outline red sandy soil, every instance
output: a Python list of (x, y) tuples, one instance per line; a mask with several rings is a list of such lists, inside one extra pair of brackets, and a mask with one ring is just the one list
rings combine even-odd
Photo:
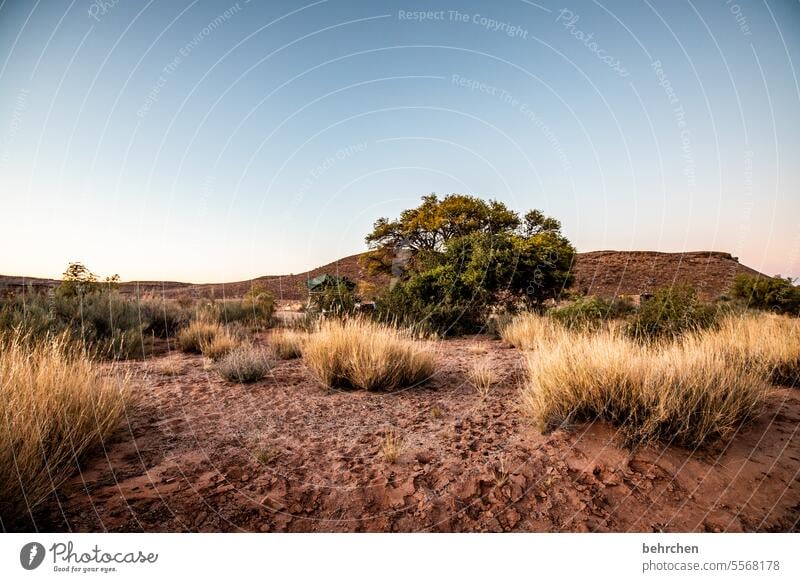
[[(521, 353), (485, 336), (442, 341), (437, 375), (426, 385), (392, 393), (324, 390), (300, 359), (277, 363), (270, 378), (248, 386), (225, 382), (197, 356), (176, 353), (128, 365), (135, 376), (138, 401), (130, 409), (126, 423), (63, 489), (60, 498), (42, 508), (36, 524), (41, 531), (251, 531), (274, 532), (399, 531), (797, 531), (800, 517), (800, 390), (777, 388), (763, 414), (728, 443), (695, 452), (659, 444), (632, 451), (622, 447), (614, 429), (606, 424), (578, 425), (543, 436), (517, 407), (523, 363)], [(483, 403), (464, 377), (468, 368), (482, 358), (489, 358), (503, 378)], [(397, 462), (389, 464), (381, 453), (382, 436), (389, 429), (402, 436), (404, 444)]]

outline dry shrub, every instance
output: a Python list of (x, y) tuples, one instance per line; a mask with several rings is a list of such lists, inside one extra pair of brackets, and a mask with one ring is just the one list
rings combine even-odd
[(325, 385), (332, 387), (350, 387), (371, 390), (384, 389), (389, 390), (418, 384), (429, 378), (435, 369), (435, 354), (430, 343), (415, 340), (408, 332), (392, 326), (375, 323), (365, 319), (349, 319), (344, 321), (332, 320), (322, 322), (318, 330), (310, 335), (303, 350), (303, 356), (306, 363)]
[(271, 335), (269, 347), (274, 357), (280, 360), (286, 360), (301, 357), (303, 346), (308, 338), (309, 334), (291, 330), (284, 330)]
[(545, 344), (563, 341), (571, 334), (564, 327), (550, 318), (530, 312), (525, 312), (514, 317), (508, 324), (501, 328), (501, 336), (503, 340), (517, 348), (526, 350), (535, 349)]
[(484, 360), (472, 366), (468, 372), (468, 378), (475, 388), (481, 400), (485, 400), (488, 396), (491, 388), (497, 381), (497, 376), (493, 368), (488, 361)]
[(84, 353), (71, 345), (64, 336), (36, 341), (15, 334), (0, 340), (0, 526), (5, 526), (27, 515), (65, 481), (76, 468), (76, 459), (104, 440), (122, 418), (128, 398), (128, 377), (105, 372)]
[(231, 382), (250, 383), (261, 380), (268, 374), (271, 367), (269, 356), (265, 349), (249, 345), (245, 345), (235, 349), (226, 355), (219, 363), (218, 370), (223, 377)]
[(593, 335), (571, 334), (528, 354), (528, 379), (523, 391), (524, 406), (543, 429), (551, 429), (568, 422), (602, 419), (620, 427), (630, 444), (635, 444), (660, 439), (687, 447), (699, 446), (713, 440), (729, 436), (746, 420), (758, 412), (770, 390), (761, 373), (742, 359), (729, 357), (713, 341), (701, 341), (698, 335), (689, 340), (645, 347), (610, 330)]
[(688, 340), (694, 342), (707, 342), (729, 357), (743, 361), (762, 375), (775, 383), (796, 386), (800, 383), (800, 319), (774, 314), (761, 313), (726, 317), (716, 327)]

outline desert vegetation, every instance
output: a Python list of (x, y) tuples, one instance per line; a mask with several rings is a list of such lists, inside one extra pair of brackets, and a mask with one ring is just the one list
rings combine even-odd
[[(259, 468), (273, 464), (276, 476), (316, 464), (309, 459), (338, 451), (330, 465), (347, 475), (366, 465), (358, 449), (373, 447), (373, 470), (387, 471), (387, 494), (373, 497), (397, 510), (417, 488), (415, 478), (395, 486), (395, 479), (413, 463), (417, 471), (441, 471), (426, 482), (444, 487), (454, 474), (479, 463), (479, 473), (472, 485), (448, 490), (454, 495), (509, 495), (521, 477), (498, 454), (498, 447), (522, 447), (517, 455), (531, 471), (543, 471), (542, 460), (530, 464), (531, 450), (548, 452), (549, 443), (566, 441), (577, 424), (585, 434), (597, 423), (614, 433), (611, 440), (632, 456), (656, 441), (664, 450), (685, 452), (727, 441), (757, 425), (762, 411), (776, 406), (775, 394), (800, 382), (800, 324), (794, 302), (796, 287), (789, 281), (742, 274), (726, 297), (707, 297), (688, 285), (672, 285), (630, 298), (582, 295), (573, 288), (574, 249), (555, 220), (534, 209), (521, 216), (499, 203), (462, 195), (430, 196), (395, 220), (380, 219), (367, 239), (372, 249), (360, 259), (369, 270), (384, 275), (384, 287), (369, 287), (341, 275), (321, 274), (307, 281), (308, 304), (276, 314), (276, 301), (262, 286), (241, 284), (240, 297), (136, 295), (113, 276), (102, 280), (80, 264), (71, 264), (59, 285), (44, 293), (25, 292), (0, 298), (0, 374), (3, 410), (1, 504), (3, 524), (31, 513), (118, 424), (129, 399), (131, 379), (115, 371), (123, 367), (147, 382), (148, 409), (139, 416), (139, 434), (153, 435), (152, 410), (178, 408), (163, 424), (171, 442), (188, 406), (202, 410), (191, 417), (209, 430), (192, 430), (192, 438), (215, 438), (221, 401), (228, 415), (245, 395), (268, 406), (252, 429), (250, 410), (222, 421), (239, 432), (253, 432), (245, 447), (258, 466), (228, 471), (227, 480), (259, 481)], [(291, 483), (260, 480), (257, 489), (264, 506), (288, 507), (259, 492), (275, 487), (279, 495), (288, 495)], [(219, 464), (246, 463), (226, 439)], [(558, 479), (536, 473), (529, 482), (552, 488)], [(289, 506), (301, 508), (306, 492)], [(450, 459), (433, 459), (446, 449)], [(286, 435), (283, 425), (301, 429)], [(371, 472), (370, 484), (383, 477)]]
[(223, 357), (217, 367), (220, 373), (226, 380), (245, 384), (256, 382), (262, 379), (268, 374), (271, 367), (269, 354), (266, 349), (250, 345), (243, 345), (232, 350)]
[(269, 348), (275, 358), (279, 360), (287, 360), (301, 357), (303, 347), (309, 336), (308, 333), (292, 330), (280, 330), (270, 336), (269, 341)]
[(130, 396), (127, 376), (100, 368), (86, 353), (76, 349), (73, 343), (64, 335), (36, 340), (19, 332), (0, 338), (0, 491), (0, 521), (4, 529), (15, 520), (27, 516), (62, 484), (86, 453), (102, 442), (120, 422)]
[(692, 448), (704, 445), (716, 439), (728, 437), (746, 420), (758, 413), (768, 394), (768, 385), (763, 376), (741, 359), (730, 359), (710, 341), (680, 341), (667, 345), (643, 346), (617, 332), (608, 330), (590, 334), (566, 334), (551, 342), (543, 342), (527, 355), (528, 375), (523, 394), (525, 407), (543, 430), (580, 421), (606, 420), (619, 428), (630, 444), (639, 444), (657, 439)]
[(363, 263), (369, 270), (390, 274), (397, 279), (396, 284), (379, 296), (377, 301), (378, 313), (383, 320), (410, 326), (420, 326), (442, 335), (456, 335), (484, 330), (490, 309), (497, 306), (521, 304), (531, 309), (543, 309), (547, 301), (557, 299), (573, 280), (571, 269), (576, 250), (562, 234), (559, 221), (533, 209), (522, 217), (498, 201), (485, 201), (471, 196), (454, 194), (441, 199), (434, 195), (425, 196), (418, 207), (404, 211), (398, 220), (379, 219), (366, 239), (372, 250), (364, 256)]
[(376, 323), (362, 318), (344, 320), (332, 320), (323, 322), (317, 331), (309, 337), (303, 349), (303, 359), (322, 382), (328, 387), (357, 388), (368, 390), (389, 390), (416, 385), (428, 379), (435, 370), (435, 353), (427, 343), (414, 339), (411, 333), (394, 326)]

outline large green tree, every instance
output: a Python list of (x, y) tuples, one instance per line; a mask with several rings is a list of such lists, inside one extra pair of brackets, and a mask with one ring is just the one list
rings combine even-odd
[[(539, 309), (547, 300), (557, 298), (573, 281), (571, 270), (576, 250), (561, 232), (560, 222), (534, 209), (521, 217), (498, 201), (485, 201), (472, 196), (454, 194), (441, 199), (434, 195), (424, 196), (419, 207), (404, 211), (398, 220), (379, 219), (366, 239), (372, 248), (366, 259), (370, 269), (393, 273), (396, 283), (379, 301), (379, 311), (389, 317), (408, 323), (422, 322), (435, 331), (457, 333), (479, 330), (491, 308), (497, 305), (525, 305)], [(403, 257), (402, 270), (397, 269), (398, 257)]]

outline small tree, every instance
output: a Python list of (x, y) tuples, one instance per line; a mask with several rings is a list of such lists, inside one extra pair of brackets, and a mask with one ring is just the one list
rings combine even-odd
[(67, 297), (82, 297), (99, 291), (100, 289), (96, 275), (80, 262), (74, 262), (69, 264), (62, 276), (62, 281), (57, 288), (57, 292), (61, 295)]
[(370, 268), (386, 271), (399, 247), (410, 254), (402, 273), (393, 273), (397, 279), (393, 287), (378, 299), (378, 312), (384, 318), (410, 324), (422, 324), (440, 333), (480, 332), (491, 306), (502, 304), (509, 306), (521, 304), (541, 310), (547, 301), (557, 298), (573, 281), (571, 269), (576, 250), (561, 233), (559, 222), (536, 211), (528, 212), (523, 219), (500, 203), (462, 195), (451, 195), (440, 201), (435, 195), (425, 196), (419, 208), (403, 211), (399, 220), (380, 219), (366, 241), (374, 248), (366, 260)]

